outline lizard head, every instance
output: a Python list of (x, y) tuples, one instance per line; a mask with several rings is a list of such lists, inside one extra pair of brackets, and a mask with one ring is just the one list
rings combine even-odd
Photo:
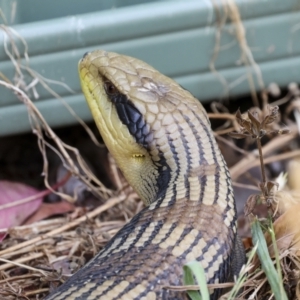
[(180, 147), (176, 140), (181, 138), (177, 126), (189, 109), (202, 110), (201, 104), (188, 92), (182, 88), (173, 80), (163, 75), (147, 64), (134, 58), (100, 50), (85, 54), (79, 63), (79, 72), (82, 89), (98, 128), (106, 145), (126, 178), (146, 204), (150, 204), (159, 197), (159, 192), (167, 189), (174, 171), (178, 166), (174, 158), (174, 152), (170, 146), (170, 140)]

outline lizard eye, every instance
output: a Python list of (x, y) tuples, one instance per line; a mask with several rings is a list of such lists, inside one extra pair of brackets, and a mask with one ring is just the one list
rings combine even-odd
[(119, 92), (115, 86), (108, 80), (105, 80), (104, 83), (104, 88), (107, 94), (107, 95), (112, 96), (119, 94)]

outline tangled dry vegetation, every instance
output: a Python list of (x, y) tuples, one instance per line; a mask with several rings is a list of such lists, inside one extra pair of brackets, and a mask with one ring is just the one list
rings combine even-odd
[[(299, 178), (300, 154), (298, 137), (300, 122), (300, 91), (296, 83), (291, 83), (285, 95), (279, 98), (280, 91), (277, 86), (264, 87), (259, 68), (254, 62), (246, 41), (243, 27), (236, 6), (229, 0), (227, 15), (236, 26), (236, 33), (245, 65), (255, 68), (262, 91), (258, 96), (252, 88), (253, 106), (242, 112), (232, 113), (222, 105), (212, 106), (212, 112), (208, 115), (212, 121), (221, 119), (222, 125), (215, 129), (215, 135), (226, 158), (239, 157), (239, 162), (229, 160), (230, 169), (234, 186), (252, 192), (246, 203), (245, 214), (239, 216), (240, 233), (250, 258), (236, 284), (240, 286), (242, 291), (238, 296), (224, 295), (221, 299), (274, 299), (285, 299), (282, 293), (286, 293), (288, 299), (300, 299), (300, 279), (299, 243), (300, 193)], [(23, 64), (24, 58), (28, 60), (25, 40), (25, 54), (21, 55), (13, 40), (21, 38), (8, 27), (0, 26), (6, 32), (9, 42), (6, 51), (16, 68), (16, 79), (13, 83), (1, 73), (0, 85), (12, 90), (28, 109), (33, 131), (37, 138), (38, 144), (44, 160), (43, 173), (46, 190), (54, 191), (54, 187), (48, 182), (48, 162), (46, 149), (50, 148), (59, 156), (66, 171), (65, 178), (56, 184), (56, 188), (63, 185), (71, 176), (79, 179), (92, 194), (101, 200), (94, 207), (77, 206), (73, 212), (57, 216), (31, 224), (0, 230), (9, 234), (0, 245), (0, 299), (41, 299), (52, 290), (63, 282), (92, 258), (125, 223), (143, 207), (137, 196), (127, 184), (109, 157), (110, 173), (113, 189), (108, 189), (95, 177), (76, 149), (64, 143), (48, 125), (26, 93), (32, 86), (24, 85), (23, 72), (31, 74), (33, 79), (50, 90), (46, 80), (29, 68), (27, 63)], [(276, 276), (284, 290), (275, 291), (269, 275), (261, 261), (264, 260), (258, 250), (268, 250), (265, 254), (276, 268)], [(265, 247), (260, 237), (252, 238), (250, 234), (250, 226), (258, 220), (264, 232)], [(272, 167), (279, 162), (284, 175), (276, 179)], [(62, 199), (75, 202), (74, 196), (56, 191)], [(98, 143), (89, 128), (81, 122), (94, 142)], [(257, 168), (261, 171), (261, 176), (252, 175), (251, 170)], [(217, 53), (217, 46), (211, 64), (211, 68), (215, 73), (214, 63)], [(232, 287), (233, 282), (217, 286)], [(237, 142), (234, 138), (243, 138), (243, 143)], [(18, 203), (33, 201), (32, 197)], [(219, 27), (226, 23), (222, 18)], [(230, 132), (233, 138), (227, 138)], [(6, 206), (0, 206), (1, 211)]]

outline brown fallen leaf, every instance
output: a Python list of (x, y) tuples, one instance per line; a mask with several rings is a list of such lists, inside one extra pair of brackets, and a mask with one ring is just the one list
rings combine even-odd
[[(14, 182), (4, 181), (0, 181), (0, 228), (8, 228), (22, 224), (28, 217), (38, 209), (42, 202), (42, 197), (35, 197), (39, 192), (39, 191), (31, 187), (24, 184)], [(1, 234), (0, 241), (4, 238), (6, 234)]]
[(300, 189), (300, 158), (298, 157), (295, 158), (290, 160), (287, 167), (288, 181), (289, 188), (292, 190), (298, 191), (299, 193)]
[(66, 201), (60, 201), (62, 202), (52, 203), (42, 203), (38, 210), (26, 220), (23, 224), (26, 225), (31, 224), (40, 220), (42, 220), (54, 215), (63, 214), (69, 212), (74, 211), (75, 207), (73, 204)]
[(298, 191), (285, 189), (280, 191), (276, 192), (275, 196), (275, 200), (272, 204), (273, 208), (274, 211), (278, 211), (279, 215), (282, 215), (290, 209), (294, 207), (299, 204), (300, 204), (300, 195)]
[[(295, 255), (300, 256), (300, 228), (299, 224), (300, 216), (300, 205), (299, 203), (293, 206), (292, 206), (275, 221), (273, 225), (276, 239), (277, 243), (278, 252), (281, 253), (287, 249), (293, 252)], [(272, 245), (271, 236), (267, 231), (265, 235), (266, 236), (267, 246)], [(270, 255), (273, 256), (274, 254), (273, 247), (269, 247)]]

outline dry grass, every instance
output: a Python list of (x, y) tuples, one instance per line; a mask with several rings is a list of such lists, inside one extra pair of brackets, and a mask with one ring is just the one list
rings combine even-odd
[(21, 226), (9, 230), (10, 236), (1, 244), (0, 257), (1, 264), (0, 265), (1, 282), (0, 289), (0, 299), (23, 299), (40, 299), (59, 284), (65, 280), (73, 273), (80, 268), (98, 252), (106, 243), (126, 222), (129, 219), (141, 209), (141, 205), (137, 201), (136, 193), (127, 193), (121, 192), (118, 196), (111, 198), (104, 204), (91, 211), (87, 211), (83, 208), (77, 208), (76, 211), (64, 217), (59, 217), (48, 220), (40, 221), (31, 225)]

